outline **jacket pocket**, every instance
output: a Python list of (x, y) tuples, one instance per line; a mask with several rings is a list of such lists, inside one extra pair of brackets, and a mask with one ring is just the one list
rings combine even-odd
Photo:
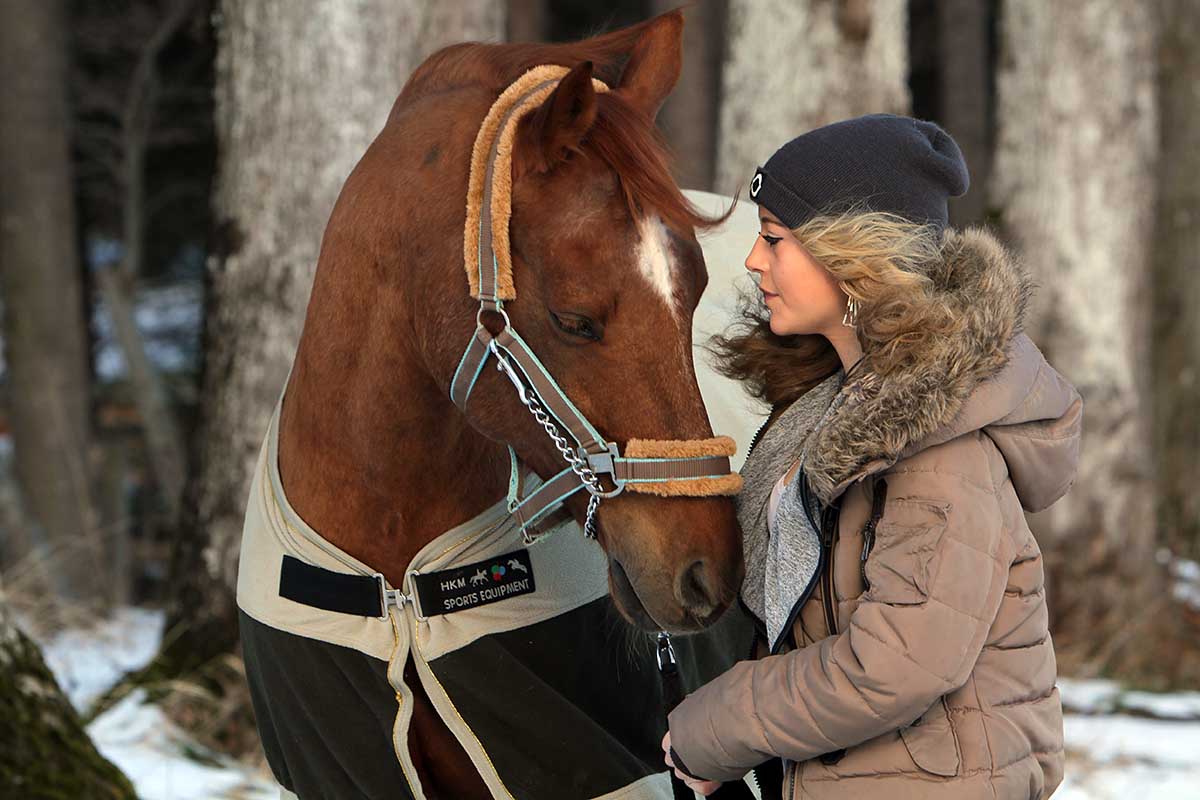
[(868, 588), (864, 599), (895, 605), (923, 603), (927, 599), (931, 564), (946, 528), (950, 506), (949, 502), (912, 498), (896, 498), (888, 503), (886, 511), (875, 526), (869, 549), (864, 548), (863, 572)]
[(902, 740), (911, 758), (919, 769), (938, 776), (949, 777), (957, 775), (960, 768), (960, 751), (944, 699), (940, 698), (930, 709), (915, 722), (899, 731)]

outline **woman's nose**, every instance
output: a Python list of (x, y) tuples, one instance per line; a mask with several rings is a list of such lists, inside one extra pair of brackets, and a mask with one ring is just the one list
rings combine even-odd
[(764, 268), (759, 262), (759, 260), (756, 255), (757, 247), (757, 243), (748, 254), (744, 262), (744, 266), (749, 272), (761, 274), (764, 270)]

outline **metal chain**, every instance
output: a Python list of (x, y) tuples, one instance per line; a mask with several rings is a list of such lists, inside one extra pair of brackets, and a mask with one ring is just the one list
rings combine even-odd
[[(533, 392), (523, 392), (518, 397), (550, 437), (571, 468), (588, 489), (590, 495), (585, 521), (584, 532), (585, 538), (596, 539), (595, 516), (600, 499), (599, 494), (604, 491), (594, 471), (572, 449), (569, 442), (561, 433), (550, 414), (546, 411)], [(523, 530), (523, 539), (526, 544), (532, 544), (542, 537), (531, 537)], [(503, 360), (502, 356), (497, 353), (497, 358)], [(504, 370), (498, 364), (498, 369)]]

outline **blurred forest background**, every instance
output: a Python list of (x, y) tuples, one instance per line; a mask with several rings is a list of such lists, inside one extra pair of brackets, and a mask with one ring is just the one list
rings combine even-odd
[[(33, 642), (51, 642), (56, 631), (155, 608), (162, 639), (147, 667), (83, 704), (54, 701), (72, 772), (106, 789), (74, 796), (132, 796), (80, 729), (138, 685), (213, 752), (252, 757), (257, 747), (236, 656), (235, 567), (250, 470), (298, 340), (322, 232), (342, 182), (380, 128), (410, 71), (435, 49), (462, 40), (569, 40), (635, 22), (679, 5), (667, 0), (0, 0), (0, 665), (1, 784), (32, 730), (11, 709), (58, 693)], [(1031, 314), (1032, 338), (1086, 398), (1082, 472), (1067, 498), (1031, 520), (1045, 551), (1054, 637), (1063, 675), (1117, 679), (1153, 689), (1200, 686), (1200, 145), (1200, 2), (1191, 0), (702, 0), (687, 10), (683, 77), (659, 117), (682, 186), (733, 195), (778, 145), (807, 129), (860, 113), (887, 111), (936, 120), (955, 136), (970, 163), (972, 189), (952, 204), (952, 223), (990, 225), (1020, 251), (1040, 286)]]

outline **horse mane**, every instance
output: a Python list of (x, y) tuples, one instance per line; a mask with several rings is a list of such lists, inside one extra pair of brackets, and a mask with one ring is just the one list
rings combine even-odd
[[(425, 96), (465, 88), (484, 89), (496, 96), (529, 69), (542, 64), (558, 64), (569, 68), (591, 60), (595, 77), (616, 88), (632, 48), (647, 28), (655, 24), (657, 17), (625, 28), (570, 43), (517, 43), (505, 44), (470, 42), (451, 45), (431, 54), (413, 73), (397, 99), (394, 110)], [(679, 231), (710, 229), (727, 220), (737, 201), (720, 217), (708, 217), (695, 208), (682, 193), (671, 174), (672, 153), (653, 121), (615, 92), (598, 93), (596, 120), (580, 145), (583, 155), (594, 154), (616, 173), (626, 205), (635, 219), (655, 211), (666, 224)]]

